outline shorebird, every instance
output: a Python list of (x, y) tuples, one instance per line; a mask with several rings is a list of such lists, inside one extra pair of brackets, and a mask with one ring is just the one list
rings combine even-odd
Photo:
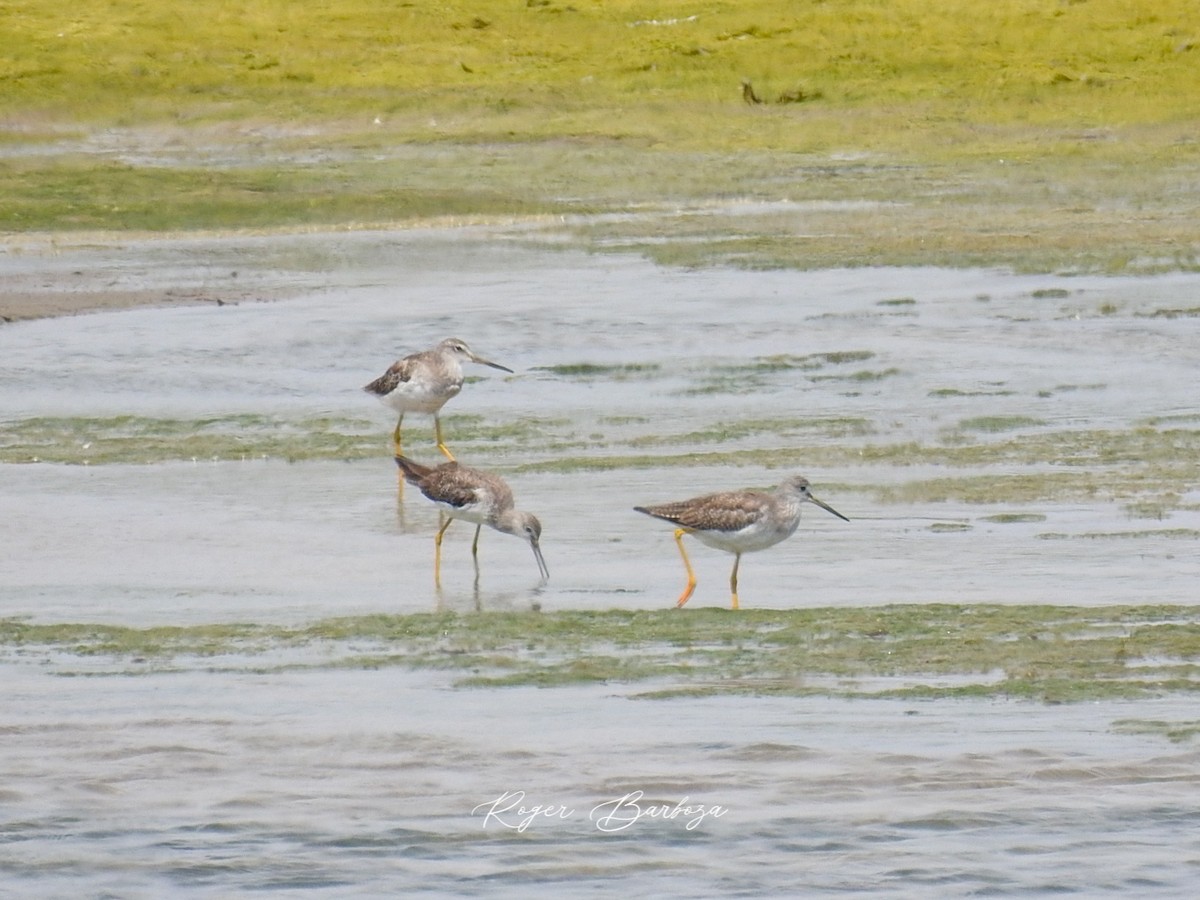
[(635, 510), (676, 525), (675, 538), (687, 572), (687, 585), (675, 606), (682, 607), (692, 595), (696, 585), (696, 579), (682, 540), (684, 535), (691, 534), (706, 545), (736, 554), (730, 581), (733, 609), (739, 609), (737, 578), (742, 553), (766, 549), (791, 536), (797, 529), (803, 504), (809, 501), (845, 521), (850, 520), (811, 494), (809, 483), (805, 477), (793, 476), (770, 491), (743, 490), (713, 493), (682, 501), (635, 508)]
[(540, 548), (541, 524), (534, 515), (515, 510), (512, 490), (502, 478), (452, 461), (433, 467), (420, 464), (401, 455), (396, 455), (395, 460), (407, 481), (415, 486), (448, 517), (438, 530), (435, 539), (435, 584), (440, 585), (440, 560), (442, 539), (452, 520), (461, 519), (477, 524), (471, 551), (477, 567), (478, 541), (482, 524), (528, 541), (532, 549), (543, 581), (550, 576)]
[(402, 455), (401, 428), (406, 411), (433, 414), (437, 447), (450, 460), (455, 459), (443, 442), (439, 413), (444, 404), (460, 392), (464, 379), (461, 363), (467, 361), (484, 365), (512, 374), (511, 369), (476, 355), (462, 339), (448, 337), (433, 348), (409, 355), (392, 364), (384, 374), (365, 386), (364, 390), (377, 396), (381, 402), (398, 413), (398, 420), (393, 435), (394, 455)]

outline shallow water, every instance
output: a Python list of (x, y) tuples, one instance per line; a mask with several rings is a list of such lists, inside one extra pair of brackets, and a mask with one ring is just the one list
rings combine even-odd
[[(743, 561), (742, 598), (759, 607), (920, 602), (1193, 603), (1200, 492), (1148, 467), (1143, 486), (1155, 507), (1174, 490), (1162, 519), (1130, 517), (1137, 494), (1107, 487), (1122, 461), (1062, 464), (1055, 442), (1011, 463), (949, 466), (892, 456), (872, 461), (871, 448), (1036, 441), (1062, 432), (1132, 434), (1163, 418), (1194, 429), (1200, 316), (1153, 317), (1157, 311), (1192, 307), (1200, 276), (1133, 279), (1004, 275), (992, 272), (854, 270), (814, 273), (663, 270), (637, 259), (545, 251), (436, 234), (331, 236), (322, 255), (319, 235), (252, 242), (241, 254), (311, 264), (315, 271), (278, 273), (300, 293), (290, 302), (141, 310), (21, 323), (0, 329), (4, 418), (139, 416), (185, 420), (253, 413), (284, 430), (327, 416), (378, 442), (378, 457), (341, 462), (222, 458), (142, 466), (1, 466), (0, 487), (11, 509), (3, 537), (15, 560), (0, 576), (0, 599), (7, 614), (140, 623), (315, 617), (335, 612), (540, 604), (545, 608), (660, 607), (679, 593), (683, 573), (669, 530), (631, 511), (631, 506), (781, 480), (771, 456), (802, 445), (832, 462), (797, 466), (821, 497), (853, 520), (848, 526), (813, 507), (790, 542)], [(398, 506), (387, 444), (392, 414), (359, 389), (396, 357), (453, 333), (517, 371), (512, 378), (471, 366), (479, 378), (447, 407), (447, 442), (456, 448), (452, 415), (476, 415), (486, 426), (531, 422), (532, 436), (515, 443), (485, 438), (456, 446), (463, 462), (505, 470), (530, 462), (661, 455), (664, 464), (510, 475), (520, 505), (540, 516), (552, 580), (537, 596), (533, 555), (507, 535), (485, 535), (478, 592), (463, 524), (448, 532), (443, 593), (433, 591), (431, 532), (435, 515), (412, 488)], [(1007, 501), (1000, 483), (992, 503), (879, 501), (880, 492), (942, 477), (1084, 476), (1094, 472), (1093, 487), (1064, 498)], [(725, 605), (730, 559), (700, 546), (692, 555), (702, 582), (692, 603)], [(235, 249), (217, 240), (163, 266), (184, 280), (212, 270)], [(871, 356), (814, 370), (750, 371), (755, 360), (855, 352)], [(436, 462), (425, 417), (409, 416), (407, 452)], [(602, 367), (654, 364), (653, 371), (576, 377), (552, 368), (583, 363)], [(739, 467), (688, 464), (687, 453), (750, 453)], [(1030, 420), (994, 435), (960, 423), (1008, 417)], [(87, 433), (77, 436), (79, 461), (88, 460)], [(126, 248), (134, 270), (144, 248)]]
[[(521, 506), (536, 511), (544, 526), (543, 546), (552, 578), (543, 586), (528, 546), (490, 530), (481, 535), (478, 580), (469, 554), (473, 527), (457, 522), (444, 539), (441, 591), (433, 585), (433, 538), (438, 514), (410, 487), (401, 503), (395, 495), (393, 463), (312, 462), (172, 463), (152, 466), (0, 467), (5, 503), (14, 513), (4, 539), (9, 552), (0, 589), (4, 613), (44, 621), (90, 621), (141, 626), (239, 621), (295, 622), (335, 615), (422, 612), (438, 609), (555, 609), (662, 608), (674, 603), (685, 577), (670, 531), (631, 511), (632, 504), (684, 497), (703, 489), (769, 482), (776, 473), (684, 468), (580, 474), (525, 474), (513, 479)], [(739, 588), (744, 605), (765, 608), (923, 603), (1054, 603), (1076, 605), (1193, 603), (1196, 538), (1166, 538), (1107, 504), (1032, 504), (1045, 521), (997, 523), (984, 520), (995, 509), (947, 503), (921, 508), (869, 507), (857, 494), (843, 498), (824, 489), (824, 498), (853, 520), (847, 524), (813, 508), (789, 543), (743, 559)], [(700, 583), (690, 604), (727, 606), (731, 557), (696, 544), (689, 552)], [(1145, 535), (1107, 539), (1081, 537), (1090, 533), (1141, 532)], [(1197, 526), (1195, 513), (1179, 513), (1171, 521)], [(939, 531), (937, 523), (963, 523), (969, 531)], [(1038, 539), (1050, 532), (1076, 535), (1076, 539)], [(833, 474), (848, 481), (854, 472)]]
[[(674, 602), (684, 577), (669, 529), (631, 511), (632, 505), (781, 480), (770, 455), (806, 446), (822, 461), (802, 466), (817, 494), (853, 520), (846, 524), (814, 508), (788, 543), (742, 560), (742, 605), (767, 608), (925, 603), (1193, 604), (1200, 492), (1176, 489), (1148, 462), (1038, 458), (955, 467), (871, 454), (877, 446), (978, 445), (1069, 431), (1133, 434), (1163, 419), (1194, 429), (1200, 318), (1163, 311), (1195, 309), (1200, 276), (1118, 279), (933, 271), (742, 272), (665, 270), (633, 258), (546, 251), (501, 235), (422, 234), (294, 237), (76, 249), (68, 258), (4, 258), (0, 266), (112, 267), (114, 280), (200, 284), (230, 271), (295, 290), (286, 302), (108, 313), (0, 327), (0, 418), (14, 431), (32, 418), (141, 416), (188, 420), (248, 413), (296, 430), (322, 416), (378, 436), (379, 456), (347, 460), (224, 458), (146, 464), (0, 466), (1, 616), (135, 625), (304, 621), (338, 615), (452, 609), (660, 609)], [(524, 896), (570, 889), (581, 895), (829, 894), (899, 896), (1050, 893), (1191, 895), (1200, 865), (1196, 748), (1121, 721), (1194, 722), (1188, 698), (1054, 707), (992, 701), (922, 703), (788, 698), (636, 699), (632, 687), (454, 690), (449, 676), (398, 671), (230, 671), (197, 663), (184, 671), (89, 675), (79, 661), (13, 651), (6, 657), (0, 857), (19, 896), (368, 895)], [(482, 536), (478, 579), (470, 562), (470, 527), (460, 523), (447, 533), (440, 592), (432, 579), (434, 513), (412, 488), (398, 501), (387, 439), (391, 415), (359, 389), (396, 358), (453, 333), (518, 373), (510, 378), (484, 369), (447, 408), (447, 441), (463, 461), (508, 472), (520, 506), (538, 514), (552, 579), (542, 586), (529, 548), (496, 532)], [(904, 490), (932, 478), (1092, 472), (1095, 491), (988, 502), (906, 500)], [(688, 799), (729, 810), (694, 827), (650, 819), (604, 834), (587, 812), (637, 789), (672, 805)], [(566, 805), (572, 814), (516, 831), (470, 810), (521, 789), (532, 803)], [(696, 546), (697, 606), (727, 605), (730, 557)], [(533, 438), (455, 440), (454, 414), (491, 424), (531, 422)], [(1140, 472), (1163, 519), (1133, 516), (1137, 495), (1105, 490), (1113, 472)], [(426, 420), (414, 416), (406, 449), (419, 459), (436, 459)], [(813, 370), (749, 364), (815, 354), (853, 354)], [(961, 427), (965, 421), (1022, 416), (1030, 421), (997, 434)], [(619, 460), (610, 470), (552, 466), (561, 455)], [(749, 451), (738, 467), (683, 457), (733, 449)], [(598, 365), (594, 376), (554, 367)]]
[(1052, 706), (999, 702), (910, 703), (786, 698), (644, 701), (612, 688), (448, 690), (438, 677), (384, 670), (261, 674), (190, 672), (118, 678), (58, 678), (25, 665), (5, 665), (3, 860), (7, 887), (22, 896), (226, 896), (262, 890), (272, 896), (530, 896), (569, 892), (581, 896), (837, 895), (906, 897), (1078, 893), (1084, 896), (1189, 896), (1200, 867), (1200, 753), (1153, 735), (1122, 733), (1113, 721), (1194, 716), (1191, 700)]

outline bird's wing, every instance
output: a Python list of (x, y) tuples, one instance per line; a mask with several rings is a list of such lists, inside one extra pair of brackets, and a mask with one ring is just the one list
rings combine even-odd
[(745, 492), (725, 492), (698, 497), (692, 500), (647, 507), (636, 507), (638, 511), (673, 523), (683, 528), (697, 530), (737, 531), (752, 524), (762, 516), (762, 498)]
[(381, 376), (363, 387), (365, 391), (381, 396), (385, 396), (395, 390), (397, 386), (410, 380), (414, 366), (414, 361), (412, 357), (407, 357), (396, 362)]
[(430, 500), (450, 506), (456, 509), (462, 509), (477, 504), (482, 498), (482, 490), (479, 484), (461, 478), (461, 467), (456, 463), (446, 463), (433, 470), (420, 483), (421, 492)]

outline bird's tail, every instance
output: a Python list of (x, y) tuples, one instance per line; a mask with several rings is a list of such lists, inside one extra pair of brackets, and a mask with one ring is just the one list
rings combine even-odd
[(660, 506), (650, 507), (637, 506), (633, 507), (635, 511), (678, 525), (679, 513), (670, 508), (671, 504), (665, 504)]
[(406, 480), (411, 483), (415, 484), (432, 472), (432, 467), (426, 466), (418, 463), (402, 455), (396, 455), (394, 458), (396, 463), (403, 473)]

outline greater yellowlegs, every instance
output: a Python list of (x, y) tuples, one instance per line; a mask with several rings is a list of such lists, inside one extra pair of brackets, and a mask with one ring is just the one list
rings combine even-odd
[(519, 537), (531, 545), (542, 580), (548, 579), (549, 573), (540, 548), (541, 524), (534, 515), (515, 510), (512, 490), (502, 478), (452, 461), (433, 467), (423, 465), (398, 454), (395, 460), (407, 481), (414, 485), (448, 517), (435, 535), (435, 583), (440, 586), (440, 556), (443, 536), (454, 519), (462, 519), (477, 524), (471, 551), (477, 566), (478, 540), (482, 525)]
[(406, 411), (433, 414), (437, 447), (450, 460), (455, 459), (443, 442), (439, 413), (444, 404), (460, 392), (464, 379), (461, 363), (467, 361), (484, 365), (512, 374), (511, 369), (476, 355), (462, 339), (449, 338), (440, 342), (436, 347), (409, 355), (397, 361), (380, 377), (365, 386), (364, 390), (377, 396), (380, 401), (398, 413), (398, 420), (393, 434), (394, 454), (402, 454), (401, 427)]
[(687, 572), (687, 586), (675, 605), (682, 607), (692, 595), (696, 585), (696, 579), (682, 540), (684, 535), (691, 534), (706, 545), (736, 554), (730, 581), (733, 609), (739, 608), (737, 580), (741, 554), (769, 548), (790, 536), (797, 530), (803, 504), (810, 502), (846, 521), (850, 520), (811, 494), (809, 482), (804, 477), (796, 476), (786, 480), (770, 491), (745, 490), (713, 493), (682, 501), (633, 509), (676, 525), (675, 538)]

